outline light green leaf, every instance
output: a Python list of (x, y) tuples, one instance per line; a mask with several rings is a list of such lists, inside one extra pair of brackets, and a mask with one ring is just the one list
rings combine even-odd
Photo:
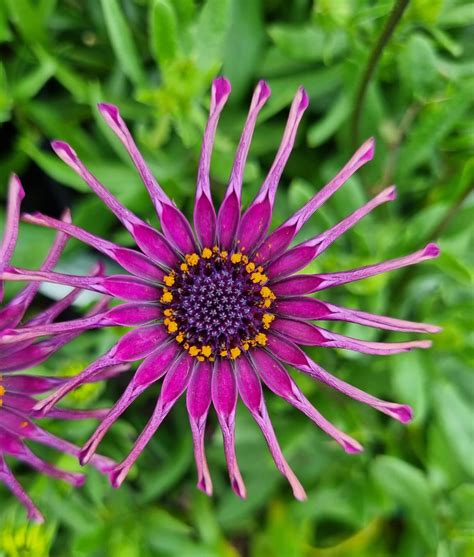
[(158, 64), (163, 66), (175, 59), (178, 48), (178, 27), (176, 15), (172, 4), (167, 0), (154, 0), (150, 7), (149, 22), (150, 48)]

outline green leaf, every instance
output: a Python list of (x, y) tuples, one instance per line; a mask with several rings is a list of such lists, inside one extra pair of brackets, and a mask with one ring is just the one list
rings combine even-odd
[(398, 402), (409, 404), (413, 409), (414, 415), (413, 424), (418, 424), (423, 423), (427, 409), (427, 388), (428, 384), (427, 369), (426, 361), (421, 353), (415, 351), (400, 355), (393, 359), (392, 372), (392, 383), (394, 391), (394, 397)]
[(316, 147), (326, 142), (339, 128), (346, 119), (350, 112), (351, 108), (351, 102), (349, 97), (344, 91), (333, 104), (330, 109), (321, 120), (312, 125), (308, 131), (307, 137), (309, 146)]
[(133, 39), (132, 33), (118, 0), (101, 0), (102, 9), (104, 14), (105, 22), (112, 46), (123, 71), (136, 86), (146, 81), (140, 57)]
[(230, 0), (207, 0), (199, 15), (194, 40), (198, 65), (204, 70), (222, 65), (225, 40), (230, 23)]
[(431, 41), (419, 33), (410, 37), (399, 58), (399, 62), (400, 74), (407, 90), (412, 92), (415, 98), (419, 99), (423, 99), (429, 96), (438, 85), (437, 80), (437, 70), (436, 66), (437, 60), (436, 54)]
[(431, 493), (426, 477), (420, 470), (409, 464), (392, 456), (379, 456), (372, 465), (372, 472), (377, 483), (381, 488), (396, 504), (400, 505), (409, 516), (410, 520), (424, 540), (426, 545), (432, 549), (436, 547), (438, 537), (436, 520)]
[(150, 48), (158, 64), (165, 65), (175, 59), (178, 48), (178, 27), (176, 15), (172, 4), (167, 0), (154, 0), (150, 8), (149, 19)]
[(474, 423), (471, 409), (456, 390), (454, 386), (446, 383), (436, 386), (435, 391), (436, 411), (441, 429), (444, 431), (449, 444), (461, 467), (472, 477), (474, 477), (474, 465), (472, 454), (474, 443)]

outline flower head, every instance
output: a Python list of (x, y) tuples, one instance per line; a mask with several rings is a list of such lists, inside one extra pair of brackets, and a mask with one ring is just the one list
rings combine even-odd
[[(66, 382), (65, 378), (26, 375), (13, 372), (28, 369), (42, 362), (82, 331), (78, 330), (57, 335), (53, 338), (39, 341), (15, 339), (0, 346), (0, 479), (27, 509), (29, 518), (40, 521), (43, 517), (16, 479), (7, 464), (4, 456), (11, 456), (28, 464), (42, 473), (65, 480), (76, 486), (84, 483), (85, 475), (64, 471), (42, 460), (30, 450), (24, 441), (31, 441), (55, 448), (61, 452), (77, 456), (80, 448), (38, 427), (34, 421), (34, 408), (37, 402), (36, 395), (55, 390)], [(7, 267), (14, 250), (17, 237), (20, 206), (24, 193), (17, 176), (12, 176), (9, 186), (9, 199), (5, 235), (0, 250), (0, 269)], [(18, 327), (39, 287), (39, 283), (31, 283), (0, 310), (0, 339), (4, 339), (6, 331), (11, 327)], [(48, 325), (72, 303), (79, 293), (77, 289), (25, 323), (25, 327), (31, 327)], [(53, 409), (47, 417), (72, 420), (88, 418), (100, 418), (104, 416), (104, 410), (93, 411)], [(45, 272), (54, 267), (64, 247), (67, 238), (65, 234), (59, 233), (42, 267)], [(113, 461), (96, 455), (92, 463), (103, 472), (111, 468)], [(100, 302), (93, 312), (102, 312), (106, 306), (106, 302)], [(117, 368), (107, 373), (112, 373), (122, 370)], [(65, 222), (69, 220), (69, 215), (64, 215)]]
[(373, 158), (373, 139), (363, 144), (341, 171), (293, 216), (269, 233), (274, 201), (279, 181), (292, 149), (299, 124), (309, 99), (301, 87), (295, 96), (277, 155), (256, 197), (244, 211), (240, 211), (243, 172), (257, 116), (271, 93), (267, 85), (260, 81), (254, 93), (223, 202), (216, 214), (211, 194), (209, 172), (212, 147), (219, 117), (230, 92), (230, 83), (219, 77), (212, 86), (209, 118), (204, 135), (198, 170), (193, 229), (151, 174), (116, 106), (99, 104), (101, 115), (124, 145), (143, 180), (157, 212), (162, 232), (158, 231), (129, 211), (93, 176), (70, 146), (58, 140), (51, 145), (60, 158), (80, 175), (123, 224), (136, 243), (137, 249), (125, 248), (95, 236), (71, 224), (38, 214), (25, 216), (28, 221), (56, 229), (85, 242), (111, 258), (130, 274), (91, 278), (13, 268), (6, 269), (1, 278), (15, 280), (43, 280), (94, 290), (127, 302), (83, 320), (10, 331), (10, 338), (28, 339), (43, 335), (56, 335), (87, 327), (123, 326), (132, 327), (111, 350), (37, 406), (46, 412), (72, 389), (97, 375), (104, 367), (130, 361), (143, 360), (119, 401), (98, 427), (81, 452), (81, 462), (88, 462), (111, 425), (143, 391), (164, 376), (162, 388), (153, 414), (127, 458), (110, 473), (113, 486), (119, 486), (176, 401), (186, 390), (198, 475), (198, 487), (211, 494), (212, 486), (204, 452), (204, 432), (210, 405), (214, 406), (223, 434), (225, 454), (232, 487), (238, 495), (245, 497), (245, 487), (238, 467), (234, 445), (234, 424), (237, 400), (239, 395), (260, 427), (279, 471), (288, 478), (296, 497), (303, 500), (306, 494), (283, 456), (267, 412), (261, 383), (297, 408), (350, 453), (362, 451), (360, 444), (327, 421), (305, 397), (282, 364), (287, 364), (312, 377), (405, 423), (411, 419), (410, 407), (380, 400), (328, 373), (305, 353), (301, 346), (323, 346), (376, 354), (391, 354), (431, 345), (427, 340), (392, 343), (368, 342), (337, 334), (320, 326), (319, 321), (344, 321), (387, 330), (436, 333), (437, 327), (380, 316), (327, 303), (309, 294), (436, 257), (438, 249), (432, 244), (416, 253), (363, 268), (324, 274), (297, 274), (358, 221), (376, 207), (395, 198), (395, 187), (388, 188), (332, 228), (291, 248), (292, 243), (306, 221), (360, 167)]

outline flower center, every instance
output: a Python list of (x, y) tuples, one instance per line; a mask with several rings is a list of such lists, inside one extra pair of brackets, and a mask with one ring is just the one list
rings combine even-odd
[(268, 329), (274, 318), (269, 309), (275, 297), (272, 291), (265, 285), (268, 280), (261, 267), (257, 266), (244, 255), (238, 252), (230, 254), (215, 247), (203, 249), (200, 255), (196, 253), (186, 255), (179, 268), (173, 271), (164, 278), (165, 286), (160, 300), (163, 305), (164, 323), (168, 331), (190, 354), (202, 361), (207, 358), (212, 361), (218, 356), (234, 359), (252, 346), (265, 345), (267, 339), (264, 330)]

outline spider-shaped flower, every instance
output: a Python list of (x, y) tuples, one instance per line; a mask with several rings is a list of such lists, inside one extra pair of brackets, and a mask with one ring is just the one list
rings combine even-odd
[(238, 394), (260, 427), (279, 471), (288, 478), (296, 498), (305, 499), (305, 493), (283, 456), (265, 406), (261, 383), (300, 410), (351, 454), (361, 451), (361, 445), (327, 421), (307, 400), (282, 364), (288, 364), (324, 383), (405, 423), (411, 419), (410, 407), (384, 401), (367, 394), (326, 372), (305, 353), (298, 345), (334, 347), (372, 354), (391, 354), (431, 345), (428, 340), (393, 343), (366, 342), (328, 331), (312, 321), (344, 321), (387, 330), (436, 333), (437, 327), (380, 316), (336, 306), (307, 295), (435, 257), (439, 250), (432, 244), (411, 255), (358, 269), (328, 274), (297, 274), (372, 209), (395, 198), (395, 187), (390, 187), (329, 230), (293, 247), (289, 247), (305, 222), (358, 168), (373, 157), (373, 140), (366, 141), (340, 172), (320, 191), (284, 223), (268, 234), (277, 186), (293, 146), (299, 122), (309, 102), (304, 89), (299, 89), (293, 102), (281, 144), (268, 174), (253, 202), (241, 214), (241, 192), (243, 172), (258, 113), (271, 93), (266, 83), (261, 81), (255, 90), (223, 202), (217, 214), (211, 197), (209, 171), (211, 152), (219, 116), (231, 90), (227, 79), (219, 78), (213, 82), (209, 118), (204, 136), (198, 172), (193, 228), (152, 176), (116, 106), (99, 104), (102, 116), (124, 145), (143, 180), (156, 209), (163, 232), (157, 231), (120, 204), (98, 180), (92, 175), (68, 144), (56, 140), (52, 145), (59, 157), (78, 173), (124, 225), (138, 246), (138, 250), (121, 247), (70, 224), (37, 214), (27, 216), (27, 221), (57, 229), (81, 240), (107, 255), (132, 275), (87, 278), (44, 271), (36, 272), (11, 267), (1, 277), (16, 280), (42, 280), (94, 290), (129, 302), (100, 314), (64, 324), (34, 327), (29, 331), (10, 331), (10, 339), (59, 334), (79, 328), (119, 325), (136, 328), (125, 334), (111, 350), (37, 407), (49, 411), (64, 395), (108, 366), (144, 358), (124, 393), (81, 451), (81, 462), (88, 462), (110, 426), (143, 391), (164, 376), (163, 386), (152, 416), (126, 459), (111, 472), (112, 485), (118, 487), (179, 396), (187, 390), (187, 407), (191, 424), (198, 475), (198, 487), (211, 494), (212, 486), (204, 452), (204, 432), (209, 409), (212, 402), (221, 426), (228, 469), (234, 491), (244, 498), (245, 489), (237, 463), (234, 445), (234, 423)]
[[(65, 384), (66, 378), (25, 375), (13, 373), (31, 368), (41, 363), (80, 333), (80, 329), (56, 335), (52, 338), (40, 341), (19, 339), (0, 346), (0, 482), (4, 483), (27, 509), (29, 518), (38, 521), (42, 521), (42, 515), (17, 481), (3, 457), (7, 455), (25, 462), (42, 473), (65, 480), (76, 486), (82, 485), (85, 479), (83, 474), (73, 473), (62, 470), (44, 461), (33, 453), (23, 441), (36, 442), (75, 456), (79, 454), (78, 447), (44, 430), (34, 423), (34, 407), (38, 400), (33, 396), (51, 391)], [(14, 176), (10, 179), (6, 229), (3, 242), (0, 248), (0, 271), (8, 265), (16, 244), (20, 206), (24, 193), (18, 178)], [(0, 340), (8, 328), (18, 326), (39, 288), (39, 283), (31, 283), (6, 305), (0, 309)], [(76, 288), (68, 295), (25, 323), (26, 327), (44, 326), (49, 324), (74, 302), (80, 291)], [(47, 417), (71, 420), (103, 417), (108, 411), (52, 409)], [(59, 233), (42, 266), (44, 272), (53, 269), (64, 247), (67, 237), (64, 233)], [(113, 462), (101, 456), (94, 456), (92, 463), (104, 473), (113, 466)], [(104, 311), (106, 304), (105, 300), (98, 304), (91, 314)], [(121, 371), (123, 367), (104, 371), (105, 376)]]

